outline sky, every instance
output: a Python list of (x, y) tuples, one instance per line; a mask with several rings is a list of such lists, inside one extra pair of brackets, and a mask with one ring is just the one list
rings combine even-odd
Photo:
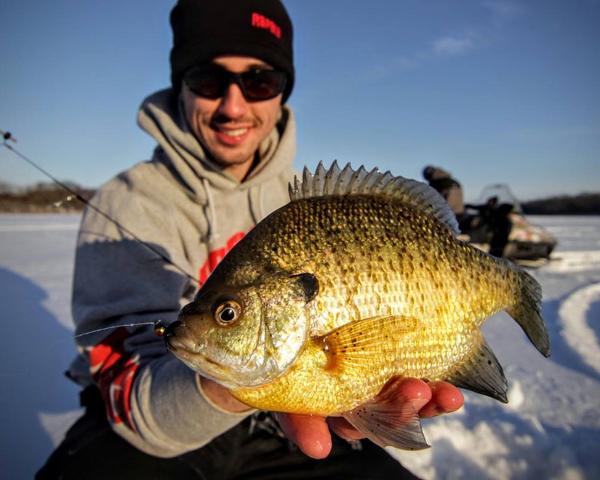
[[(297, 168), (315, 167), (318, 162), (363, 165), (418, 179), (424, 166), (432, 164), (448, 170), (462, 183), (467, 199), (475, 199), (486, 184), (506, 183), (521, 200), (600, 190), (600, 0), (373, 0), (364, 3), (345, 0), (283, 0), (294, 22), (296, 82), (289, 104), (295, 112), (298, 126)], [(0, 130), (10, 131), (18, 141), (15, 147), (60, 179), (95, 188), (132, 164), (149, 158), (155, 142), (136, 125), (136, 112), (144, 97), (169, 85), (168, 55), (172, 38), (167, 18), (174, 1), (0, 0)], [(0, 151), (0, 180), (24, 186), (46, 179), (3, 147)]]

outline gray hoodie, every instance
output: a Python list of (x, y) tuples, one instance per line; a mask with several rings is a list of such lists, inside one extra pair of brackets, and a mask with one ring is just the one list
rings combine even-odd
[[(295, 126), (292, 112), (284, 105), (278, 126), (260, 146), (260, 161), (242, 184), (210, 160), (188, 127), (181, 109), (171, 105), (169, 89), (148, 97), (139, 109), (138, 124), (158, 142), (152, 160), (135, 165), (100, 188), (91, 203), (119, 222), (123, 229), (88, 207), (84, 213), (78, 239), (74, 277), (72, 310), (77, 334), (107, 327), (124, 326), (77, 338), (80, 354), (69, 370), (72, 378), (82, 385), (97, 383), (104, 398), (109, 419), (115, 431), (139, 449), (155, 456), (170, 457), (201, 447), (243, 419), (248, 414), (230, 414), (211, 403), (203, 393), (197, 375), (168, 353), (161, 339), (155, 336), (151, 325), (131, 327), (142, 322), (173, 321), (181, 307), (192, 299), (199, 286), (228, 250), (263, 217), (288, 201), (287, 184), (293, 175), (292, 164), (295, 153)], [(156, 253), (131, 238), (131, 232), (178, 266), (169, 265)]]

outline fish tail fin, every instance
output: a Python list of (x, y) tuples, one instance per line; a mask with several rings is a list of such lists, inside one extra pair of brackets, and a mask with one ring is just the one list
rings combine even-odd
[(541, 315), (541, 303), (542, 295), (541, 286), (530, 274), (520, 268), (517, 272), (518, 278), (518, 288), (516, 301), (512, 306), (506, 309), (507, 313), (519, 324), (527, 336), (539, 352), (546, 357), (550, 356), (550, 342), (547, 330), (543, 319)]
[(372, 400), (365, 403), (342, 415), (346, 420), (373, 442), (382, 447), (391, 446), (406, 450), (421, 450), (429, 447), (423, 433), (421, 423), (417, 412), (408, 399), (400, 397), (395, 389), (386, 386), (382, 392)]

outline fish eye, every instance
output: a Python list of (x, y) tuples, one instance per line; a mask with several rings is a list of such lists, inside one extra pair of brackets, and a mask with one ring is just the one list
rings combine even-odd
[(241, 307), (236, 301), (229, 300), (218, 305), (214, 311), (214, 320), (220, 325), (224, 326), (228, 326), (235, 322), (239, 317), (242, 311)]

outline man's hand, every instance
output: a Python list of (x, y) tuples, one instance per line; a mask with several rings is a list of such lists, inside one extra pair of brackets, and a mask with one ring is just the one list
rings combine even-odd
[[(320, 459), (328, 456), (332, 447), (331, 430), (346, 440), (357, 440), (365, 437), (341, 417), (325, 417), (309, 415), (278, 413), (276, 416), (286, 436), (292, 441), (307, 455), (313, 458)], [(406, 399), (411, 402), (414, 409), (423, 418), (435, 416), (440, 414), (453, 412), (461, 408), (464, 402), (463, 396), (459, 389), (446, 382), (434, 382), (426, 383), (421, 380), (412, 378), (390, 380), (383, 390), (392, 389), (396, 391), (400, 402)], [(226, 388), (210, 380), (202, 378), (201, 381), (204, 392), (212, 401), (228, 411), (239, 412), (250, 409), (233, 397)]]
[(252, 408), (244, 404), (231, 395), (228, 389), (212, 380), (203, 377), (199, 377), (203, 392), (212, 402), (223, 409), (233, 413), (239, 413), (250, 410)]
[[(291, 440), (307, 455), (313, 458), (319, 459), (327, 457), (330, 452), (332, 445), (330, 429), (346, 440), (357, 440), (365, 437), (341, 417), (324, 417), (308, 415), (278, 413), (276, 416), (286, 436)], [(459, 389), (446, 382), (436, 382), (426, 383), (416, 378), (406, 378), (391, 382), (384, 388), (391, 388), (396, 390), (399, 398), (408, 399), (422, 418), (430, 417), (455, 411), (462, 407), (464, 400), (463, 396)]]

